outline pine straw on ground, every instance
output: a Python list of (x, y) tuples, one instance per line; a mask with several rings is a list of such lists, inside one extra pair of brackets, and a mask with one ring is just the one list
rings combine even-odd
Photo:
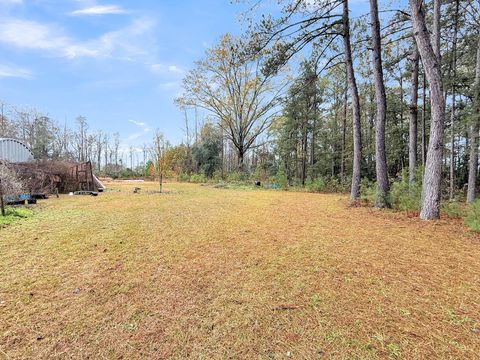
[(32, 218), (0, 230), (0, 358), (17, 359), (87, 358), (96, 359), (184, 358), (205, 359), (283, 359), (353, 359), (401, 358), (408, 359), (475, 359), (480, 351), (480, 237), (466, 229), (460, 222), (442, 221), (427, 223), (394, 212), (347, 207), (347, 198), (337, 195), (219, 189), (186, 184), (166, 184), (168, 194), (132, 193), (134, 185), (154, 191), (155, 184), (114, 184), (123, 190), (107, 192), (97, 197), (63, 197), (42, 202), (43, 209)]

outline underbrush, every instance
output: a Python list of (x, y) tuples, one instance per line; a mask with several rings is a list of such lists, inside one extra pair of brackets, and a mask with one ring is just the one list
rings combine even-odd
[[(408, 172), (404, 169), (399, 180), (392, 183), (390, 189), (390, 193), (388, 199), (388, 203), (392, 209), (405, 212), (410, 215), (415, 215), (419, 212), (421, 203), (422, 181), (421, 170), (417, 171), (414, 183), (410, 183), (408, 177)], [(374, 205), (379, 195), (379, 191), (376, 182), (374, 182), (364, 178), (361, 182), (361, 197), (360, 197), (362, 204), (372, 206)]]
[(349, 191), (350, 179), (341, 180), (335, 177), (324, 177), (308, 178), (304, 187), (299, 183), (291, 182), (287, 177), (284, 171), (281, 168), (275, 175), (269, 176), (264, 172), (260, 174), (258, 171), (252, 173), (232, 172), (223, 176), (217, 172), (210, 178), (200, 173), (195, 173), (191, 175), (185, 174), (181, 174), (177, 175), (176, 180), (180, 182), (186, 182), (202, 184), (211, 184), (219, 188), (255, 188), (278, 189), (294, 191), (321, 193), (344, 193)]
[[(404, 212), (411, 216), (418, 216), (421, 207), (422, 185), (422, 169), (418, 169), (413, 183), (409, 184), (408, 173), (404, 170), (400, 179), (391, 184), (389, 199), (389, 203), (392, 209)], [(480, 199), (469, 205), (467, 205), (460, 199), (442, 201), (441, 210), (442, 214), (451, 219), (464, 219), (464, 223), (471, 229), (475, 231), (480, 231)], [(378, 192), (376, 183), (366, 179), (362, 179), (361, 186), (361, 204), (369, 206), (374, 206)]]
[[(342, 181), (335, 177), (325, 177), (309, 178), (303, 186), (297, 183), (290, 183), (284, 171), (280, 169), (275, 176), (268, 177), (264, 174), (252, 173), (232, 172), (222, 178), (221, 173), (215, 173), (211, 179), (202, 174), (195, 174), (189, 175), (183, 174), (177, 175), (177, 181), (211, 185), (217, 188), (250, 190), (255, 189), (278, 189), (292, 191), (319, 193), (347, 193), (350, 188), (350, 178)], [(421, 204), (423, 169), (418, 167), (413, 184), (409, 182), (408, 171), (404, 170), (399, 178), (391, 184), (388, 200), (390, 206), (393, 210), (405, 212), (409, 216), (419, 216)], [(480, 199), (469, 205), (465, 205), (464, 201), (456, 200), (442, 201), (441, 212), (450, 219), (464, 219), (465, 224), (470, 228), (476, 231), (480, 231)], [(360, 187), (360, 203), (365, 206), (374, 206), (379, 193), (376, 182), (363, 177)], [(260, 186), (255, 183), (261, 179)]]
[(406, 212), (412, 214), (416, 214), (419, 212), (421, 204), (422, 188), (422, 174), (421, 170), (417, 170), (414, 183), (409, 183), (408, 173), (405, 169), (402, 173), (400, 181), (394, 182), (391, 187), (389, 200), (392, 207), (394, 209)]
[(5, 216), (0, 216), (0, 228), (2, 228), (15, 222), (21, 219), (28, 218), (33, 216), (33, 212), (31, 209), (20, 207), (22, 208), (11, 207), (7, 207)]
[(465, 224), (470, 228), (475, 231), (480, 231), (480, 200), (478, 199), (468, 206), (468, 213), (464, 220)]
[(315, 179), (308, 179), (305, 186), (308, 192), (339, 193), (348, 192), (349, 182), (342, 181), (335, 177), (319, 177)]

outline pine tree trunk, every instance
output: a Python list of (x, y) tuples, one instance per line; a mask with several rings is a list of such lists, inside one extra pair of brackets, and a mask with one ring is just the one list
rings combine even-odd
[[(439, 59), (435, 53), (426, 25), (425, 15), (422, 6), (422, 0), (409, 0), (411, 11), (413, 27), (415, 38), (424, 67), (428, 82), (429, 82), (431, 107), (431, 124), (430, 135), (422, 192), (422, 203), (420, 217), (425, 220), (438, 219), (440, 215), (440, 203), (441, 187), (442, 167), (443, 131), (445, 112), (445, 106), (443, 92), (443, 86)], [(435, 39), (440, 38), (437, 32)], [(436, 31), (440, 30), (437, 26)]]
[(455, 5), (455, 22), (453, 39), (452, 48), (452, 55), (453, 53), (451, 64), (453, 81), (452, 82), (452, 94), (451, 117), (451, 147), (450, 170), (450, 190), (449, 195), (451, 201), (454, 198), (455, 184), (455, 131), (456, 109), (456, 88), (455, 84), (457, 72), (456, 73), (457, 59), (457, 44), (458, 24), (459, 4), (459, 0), (456, 0)]
[[(427, 111), (427, 94), (426, 96), (427, 91), (426, 76), (425, 71), (423, 71), (423, 79), (422, 106), (422, 165), (424, 169), (422, 170), (424, 171), (426, 163), (427, 149), (427, 129), (426, 125)], [(422, 66), (423, 68), (423, 64), (422, 62)]]
[(468, 179), (467, 200), (468, 203), (472, 203), (475, 199), (476, 193), (476, 187), (478, 164), (478, 140), (480, 124), (480, 32), (478, 36), (475, 79), (474, 90), (474, 109), (475, 117), (471, 126), (470, 135), (470, 148), (469, 171)]
[(455, 89), (453, 85), (451, 112), (451, 124), (450, 128), (451, 134), (451, 139), (450, 137), (451, 144), (450, 171), (449, 176), (450, 174), (449, 183), (450, 181), (449, 192), (449, 197), (451, 201), (454, 196), (455, 167), (455, 125), (456, 99)]
[(308, 140), (308, 136), (307, 119), (304, 119), (303, 129), (302, 140), (301, 145), (302, 143), (302, 153), (301, 174), (301, 182), (302, 186), (305, 186), (306, 181), (307, 169), (307, 160)]
[[(433, 0), (433, 18), (432, 37), (432, 41), (433, 51), (438, 60), (439, 64), (441, 60), (440, 47), (440, 29), (441, 7), (441, 0)], [(417, 3), (421, 3), (420, 1), (416, 1)]]
[(351, 191), (351, 201), (352, 203), (357, 201), (360, 195), (361, 169), (362, 152), (361, 133), (361, 121), (360, 102), (353, 65), (350, 38), (349, 13), (348, 0), (343, 0), (343, 37), (345, 57), (345, 62), (347, 70), (347, 82), (348, 82), (352, 98), (353, 128), (354, 144), (352, 182)]
[(417, 163), (417, 137), (418, 129), (417, 125), (418, 119), (418, 94), (419, 72), (419, 55), (418, 50), (415, 43), (412, 55), (411, 95), (410, 111), (409, 134), (409, 183), (412, 184), (415, 180), (415, 175)]
[(385, 146), (385, 129), (387, 105), (382, 63), (381, 50), (380, 24), (378, 14), (378, 5), (377, 0), (370, 0), (370, 9), (372, 32), (373, 61), (374, 67), (375, 92), (377, 104), (376, 110), (377, 114), (375, 141), (376, 174), (378, 191), (375, 204), (376, 208), (384, 208), (389, 207), (388, 199), (389, 187)]
[(312, 169), (312, 173), (315, 177), (316, 176), (316, 172), (314, 168), (315, 163), (316, 165), (315, 144), (315, 139), (317, 123), (318, 111), (317, 87), (317, 79), (318, 81), (317, 73), (318, 69), (317, 68), (317, 64), (315, 64), (315, 91), (313, 99), (313, 118), (311, 138), (310, 159), (310, 165)]
[(345, 164), (346, 142), (346, 128), (347, 124), (348, 102), (348, 88), (347, 86), (345, 87), (344, 98), (343, 114), (342, 121), (342, 138), (341, 159), (341, 177), (342, 183), (343, 183), (345, 176)]

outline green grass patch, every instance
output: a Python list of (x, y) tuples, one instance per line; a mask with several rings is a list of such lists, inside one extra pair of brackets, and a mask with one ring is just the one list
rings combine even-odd
[(0, 228), (2, 228), (15, 222), (21, 219), (28, 218), (33, 216), (33, 210), (27, 208), (19, 207), (7, 207), (5, 216), (0, 216)]

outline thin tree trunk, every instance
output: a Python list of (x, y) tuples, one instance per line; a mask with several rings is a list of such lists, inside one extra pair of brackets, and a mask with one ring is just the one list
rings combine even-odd
[(451, 117), (451, 125), (450, 129), (451, 133), (451, 139), (450, 137), (451, 144), (450, 171), (449, 176), (450, 174), (449, 183), (450, 181), (449, 192), (449, 197), (451, 201), (454, 196), (454, 191), (455, 169), (455, 126), (456, 100), (455, 87), (453, 84), (452, 94)]
[[(430, 90), (431, 112), (431, 123), (430, 136), (423, 183), (422, 194), (422, 203), (420, 217), (425, 220), (438, 219), (440, 215), (440, 202), (441, 188), (442, 166), (443, 131), (445, 112), (445, 106), (443, 94), (443, 86), (440, 65), (440, 60), (436, 55), (426, 25), (425, 15), (422, 6), (422, 0), (409, 0), (411, 11), (414, 34), (418, 49), (424, 65), (424, 69), (429, 83)], [(439, 27), (437, 27), (436, 39), (439, 38)]]
[(315, 64), (315, 69), (314, 67), (315, 75), (315, 90), (313, 100), (313, 117), (312, 130), (311, 139), (310, 160), (310, 164), (312, 168), (312, 174), (316, 175), (316, 171), (314, 170), (314, 166), (316, 162), (315, 153), (315, 139), (317, 123), (318, 111), (317, 87), (317, 82), (318, 78), (317, 73), (318, 69), (317, 68), (317, 64)]
[(453, 80), (452, 83), (452, 94), (451, 117), (451, 147), (450, 170), (450, 190), (449, 195), (451, 201), (454, 197), (455, 183), (454, 185), (455, 179), (455, 131), (456, 109), (456, 88), (455, 84), (457, 72), (456, 73), (457, 59), (457, 44), (458, 24), (459, 4), (459, 0), (456, 0), (455, 5), (455, 22), (453, 38), (452, 49), (452, 57), (451, 66), (453, 74), (452, 75)]
[(417, 139), (418, 103), (418, 94), (419, 72), (419, 55), (418, 50), (415, 43), (414, 48), (412, 54), (412, 64), (411, 87), (410, 119), (409, 126), (409, 183), (412, 184), (415, 180), (415, 174), (417, 163)]
[[(424, 169), (422, 170), (424, 171), (426, 163), (427, 151), (427, 130), (426, 126), (427, 108), (427, 84), (425, 70), (423, 72), (423, 79), (422, 106), (422, 165)], [(422, 62), (422, 66), (423, 68), (423, 64)]]
[(384, 208), (389, 207), (388, 197), (389, 189), (389, 183), (387, 169), (387, 163), (385, 147), (385, 131), (387, 104), (382, 65), (381, 50), (380, 24), (378, 14), (378, 5), (377, 0), (370, 0), (370, 11), (372, 26), (372, 40), (373, 54), (375, 90), (377, 105), (376, 109), (377, 113), (375, 144), (376, 174), (378, 191), (376, 200), (375, 207), (380, 208)]
[(303, 124), (302, 128), (303, 126), (302, 143), (301, 141), (302, 149), (302, 153), (301, 174), (301, 182), (302, 186), (305, 186), (306, 180), (307, 167), (307, 163), (308, 137), (308, 119), (304, 117)]
[(475, 200), (476, 192), (476, 187), (478, 164), (478, 140), (480, 124), (480, 32), (479, 30), (477, 49), (475, 83), (473, 88), (474, 90), (474, 110), (475, 117), (471, 126), (470, 135), (470, 147), (469, 170), (468, 181), (467, 198), (467, 202), (471, 203)]
[(346, 141), (346, 133), (348, 106), (348, 88), (347, 86), (345, 87), (344, 98), (343, 114), (342, 123), (342, 134), (341, 163), (341, 174), (342, 184), (345, 176), (345, 163)]
[(353, 128), (354, 143), (353, 164), (351, 195), (351, 201), (356, 202), (360, 195), (361, 167), (362, 154), (361, 131), (361, 121), (360, 102), (353, 65), (350, 38), (349, 11), (348, 4), (348, 0), (343, 0), (343, 37), (345, 57), (345, 62), (347, 69), (347, 78), (352, 98)]
[(6, 216), (5, 210), (5, 206), (3, 197), (3, 193), (1, 179), (0, 180), (0, 206), (1, 214), (3, 217)]
[[(403, 135), (404, 132), (404, 118), (405, 118), (404, 114), (405, 110), (404, 105), (404, 89), (403, 74), (401, 65), (399, 63), (399, 76), (400, 98), (400, 105), (401, 103), (400, 112), (400, 130)], [(405, 160), (404, 156), (400, 156), (400, 167), (403, 171)], [(403, 137), (402, 136), (400, 146), (403, 148), (407, 147), (407, 144), (403, 142)]]
[(159, 177), (159, 192), (162, 193), (163, 191), (163, 172), (160, 172)]
[[(433, 51), (440, 64), (441, 59), (440, 48), (441, 43), (440, 32), (441, 5), (441, 0), (433, 0), (433, 18), (432, 37), (432, 41)], [(416, 3), (422, 3), (418, 0), (417, 0)]]

